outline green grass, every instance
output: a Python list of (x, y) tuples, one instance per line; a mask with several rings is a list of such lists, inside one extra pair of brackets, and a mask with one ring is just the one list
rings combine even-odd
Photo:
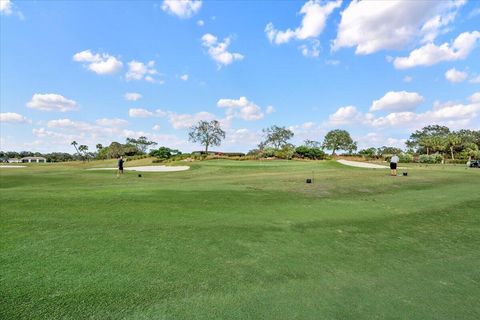
[[(34, 165), (21, 169), (0, 169), (0, 319), (376, 319), (480, 319), (480, 171), (456, 166), (409, 166), (409, 177), (390, 177), (388, 171), (346, 167), (334, 162), (264, 161), (207, 161), (193, 164), (190, 171), (170, 173), (143, 173), (141, 178), (131, 171), (119, 179), (110, 171), (86, 171), (85, 167), (103, 166), (110, 162)], [(315, 176), (315, 184), (304, 184), (313, 171)], [(147, 164), (149, 158), (127, 164)]]

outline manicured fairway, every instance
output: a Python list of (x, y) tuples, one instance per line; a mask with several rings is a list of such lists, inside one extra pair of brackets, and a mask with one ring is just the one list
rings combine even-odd
[[(480, 319), (480, 170), (437, 166), (423, 167), (411, 166), (408, 177), (390, 177), (388, 171), (346, 167), (334, 162), (238, 161), (207, 161), (193, 164), (190, 171), (166, 173), (127, 173), (118, 180), (113, 172), (84, 170), (101, 163), (33, 166), (20, 169), (0, 169), (0, 264), (0, 319)], [(315, 183), (310, 185), (303, 183), (314, 171)], [(147, 159), (131, 164), (144, 165)]]

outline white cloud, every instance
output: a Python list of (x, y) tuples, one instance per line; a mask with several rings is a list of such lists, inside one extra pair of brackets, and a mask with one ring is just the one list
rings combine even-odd
[(415, 109), (418, 105), (424, 101), (424, 98), (416, 92), (396, 91), (388, 91), (383, 97), (378, 100), (373, 101), (370, 110), (371, 112), (383, 110), (392, 111), (403, 111)]
[(320, 45), (320, 41), (316, 39), (313, 39), (310, 44), (310, 46), (305, 44), (300, 46), (299, 49), (300, 49), (303, 56), (308, 57), (317, 57), (320, 55), (320, 51), (319, 49)]
[(168, 116), (169, 117), (169, 121), (173, 128), (177, 129), (181, 129), (188, 128), (192, 126), (198, 122), (202, 120), (206, 121), (210, 121), (216, 119), (215, 115), (211, 113), (207, 112), (199, 112), (195, 114), (178, 114), (170, 112)]
[(18, 123), (16, 124), (25, 123), (30, 123), (32, 122), (25, 117), (24, 116), (17, 113), (10, 112), (6, 112), (4, 113), (0, 113), (0, 122), (3, 123)]
[(380, 50), (401, 49), (417, 40), (424, 42), (433, 41), (439, 33), (444, 32), (449, 24), (453, 21), (458, 10), (465, 2), (452, 0), (446, 1), (412, 1), (390, 0), (388, 1), (352, 1), (349, 5), (341, 14), (341, 18), (336, 39), (332, 42), (332, 50), (337, 50), (343, 47), (356, 47), (356, 54), (370, 54)]
[(68, 99), (59, 94), (55, 94), (49, 93), (51, 94), (34, 94), (30, 101), (26, 104), (30, 108), (37, 109), (43, 111), (58, 111), (65, 112), (75, 110), (78, 104), (73, 100)]
[(203, 27), (205, 24), (204, 20), (198, 20), (197, 23), (198, 26)]
[(480, 83), (480, 75), (477, 76), (471, 79), (470, 80), (471, 83)]
[(138, 93), (130, 92), (126, 92), (124, 96), (125, 100), (132, 101), (136, 101), (142, 98), (142, 95)]
[(123, 119), (113, 118), (111, 119), (107, 118), (104, 118), (96, 120), (96, 124), (103, 126), (111, 127), (124, 126), (128, 124), (128, 122), (127, 121)]
[(2, 14), (9, 15), (13, 13), (12, 6), (12, 2), (9, 0), (0, 0), (0, 13)]
[(93, 54), (90, 49), (77, 53), (73, 56), (73, 60), (77, 62), (82, 62), (86, 63), (86, 67), (91, 71), (101, 75), (110, 74), (114, 73), (118, 71), (123, 67), (123, 63), (115, 57), (105, 53), (99, 54), (100, 53)]
[(267, 106), (265, 113), (267, 114), (271, 114), (275, 112), (275, 108), (273, 106), (269, 105), (270, 106)]
[(453, 83), (462, 82), (467, 79), (468, 75), (468, 73), (457, 70), (454, 68), (450, 69), (445, 72), (445, 77), (448, 81)]
[(334, 113), (329, 116), (329, 120), (328, 121), (329, 125), (338, 125), (349, 124), (354, 122), (358, 122), (362, 116), (362, 115), (357, 109), (355, 106), (344, 106), (346, 107), (341, 107)]
[(386, 146), (397, 147), (401, 149), (405, 148), (405, 143), (407, 139), (403, 139), (388, 137), (382, 133), (378, 132), (370, 132), (365, 135), (357, 136), (353, 137), (354, 141), (357, 141), (359, 150), (366, 148)]
[(189, 18), (195, 14), (199, 11), (202, 5), (202, 0), (164, 0), (162, 6), (162, 10), (170, 14), (178, 17), (184, 19)]
[(473, 94), (469, 97), (469, 101), (472, 103), (480, 103), (480, 92), (477, 92)]
[(185, 75), (181, 75), (180, 78), (181, 80), (186, 81), (189, 79), (189, 75), (187, 74), (183, 74)]
[(253, 121), (262, 119), (265, 116), (260, 107), (253, 102), (249, 101), (246, 97), (241, 97), (237, 100), (233, 99), (221, 99), (217, 102), (217, 106), (221, 108), (225, 108), (226, 110), (227, 117), (234, 118), (238, 118), (249, 121)]
[(228, 51), (228, 47), (230, 46), (231, 40), (229, 37), (225, 38), (223, 42), (219, 42), (217, 37), (209, 33), (202, 36), (201, 41), (202, 39), (202, 45), (208, 49), (208, 53), (210, 57), (220, 65), (228, 65), (235, 61), (243, 60), (244, 56), (239, 53), (233, 53)]
[(405, 76), (403, 79), (403, 81), (408, 83), (412, 81), (413, 79), (413, 77), (409, 76)]
[(267, 37), (271, 43), (280, 44), (287, 43), (292, 39), (303, 40), (318, 37), (325, 28), (326, 20), (333, 11), (335, 9), (341, 6), (342, 1), (340, 0), (327, 2), (322, 4), (319, 0), (310, 0), (305, 3), (298, 14), (304, 15), (300, 26), (294, 30), (288, 29), (284, 31), (278, 30), (274, 27), (273, 23), (268, 23), (264, 31), (266, 32)]
[(160, 117), (164, 117), (168, 113), (158, 109), (154, 111), (150, 111), (146, 109), (140, 108), (132, 108), (130, 109), (129, 110), (129, 116), (132, 117), (137, 118), (154, 117), (152, 116)]
[(152, 130), (156, 131), (160, 131), (161, 127), (161, 126), (157, 124), (153, 126), (152, 129)]
[(472, 32), (467, 32), (461, 33), (453, 42), (451, 46), (449, 43), (443, 43), (442, 45), (438, 46), (432, 43), (429, 43), (411, 52), (408, 57), (398, 57), (394, 59), (394, 66), (398, 69), (404, 69), (419, 66), (429, 66), (444, 61), (453, 61), (465, 59), (474, 49), (480, 36), (480, 31), (474, 31)]
[(155, 79), (151, 76), (158, 74), (158, 72), (155, 68), (155, 61), (150, 61), (146, 64), (138, 61), (133, 60), (128, 63), (129, 70), (127, 72), (125, 76), (127, 81), (134, 80), (141, 80), (143, 79), (148, 82), (155, 82)]

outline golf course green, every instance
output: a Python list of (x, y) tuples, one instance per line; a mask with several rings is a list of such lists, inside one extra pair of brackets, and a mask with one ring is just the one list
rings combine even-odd
[[(0, 319), (476, 319), (480, 319), (480, 170), (448, 165), (409, 165), (408, 176), (391, 177), (388, 169), (364, 169), (345, 166), (333, 161), (239, 161), (215, 160), (190, 163), (190, 171), (175, 172), (128, 172), (117, 178), (116, 172), (85, 169), (116, 164), (114, 160), (56, 164), (39, 164), (21, 168), (0, 168)], [(151, 158), (126, 163), (131, 166), (151, 163)], [(314, 184), (305, 183), (313, 174)]]

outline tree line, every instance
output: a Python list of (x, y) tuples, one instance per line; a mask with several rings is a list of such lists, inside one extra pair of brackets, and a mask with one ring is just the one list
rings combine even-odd
[[(480, 130), (473, 130), (463, 129), (456, 131), (451, 131), (447, 126), (429, 125), (412, 133), (406, 143), (406, 149), (389, 146), (384, 146), (380, 148), (368, 148), (357, 151), (357, 142), (353, 140), (348, 131), (339, 129), (330, 130), (324, 137), (323, 141), (305, 140), (300, 146), (295, 146), (290, 142), (294, 136), (294, 132), (288, 127), (273, 125), (262, 130), (262, 140), (256, 148), (249, 151), (246, 155), (252, 158), (273, 158), (290, 159), (294, 158), (319, 159), (336, 156), (338, 151), (343, 151), (342, 155), (360, 156), (368, 159), (386, 157), (395, 154), (401, 156), (401, 162), (410, 162), (416, 160), (420, 162), (440, 162), (446, 159), (462, 161), (474, 158), (480, 158)], [(96, 143), (96, 150), (89, 150), (87, 145), (72, 140), (71, 144), (75, 150), (74, 154), (58, 152), (44, 154), (36, 152), (23, 151), (19, 152), (0, 152), (0, 160), (4, 161), (9, 158), (20, 158), (28, 156), (44, 156), (48, 162), (58, 162), (79, 160), (88, 161), (92, 159), (112, 159), (121, 156), (143, 156), (150, 155), (161, 160), (165, 160), (182, 155), (181, 151), (163, 146), (157, 149), (153, 148), (158, 144), (142, 135), (138, 138), (127, 138), (125, 143), (113, 142), (106, 146)], [(209, 155), (211, 147), (220, 147), (227, 134), (216, 119), (211, 121), (200, 121), (189, 129), (188, 136), (189, 141), (200, 144), (204, 149), (198, 154)], [(242, 153), (231, 153), (230, 156), (246, 156)], [(330, 151), (328, 156), (326, 151)]]

